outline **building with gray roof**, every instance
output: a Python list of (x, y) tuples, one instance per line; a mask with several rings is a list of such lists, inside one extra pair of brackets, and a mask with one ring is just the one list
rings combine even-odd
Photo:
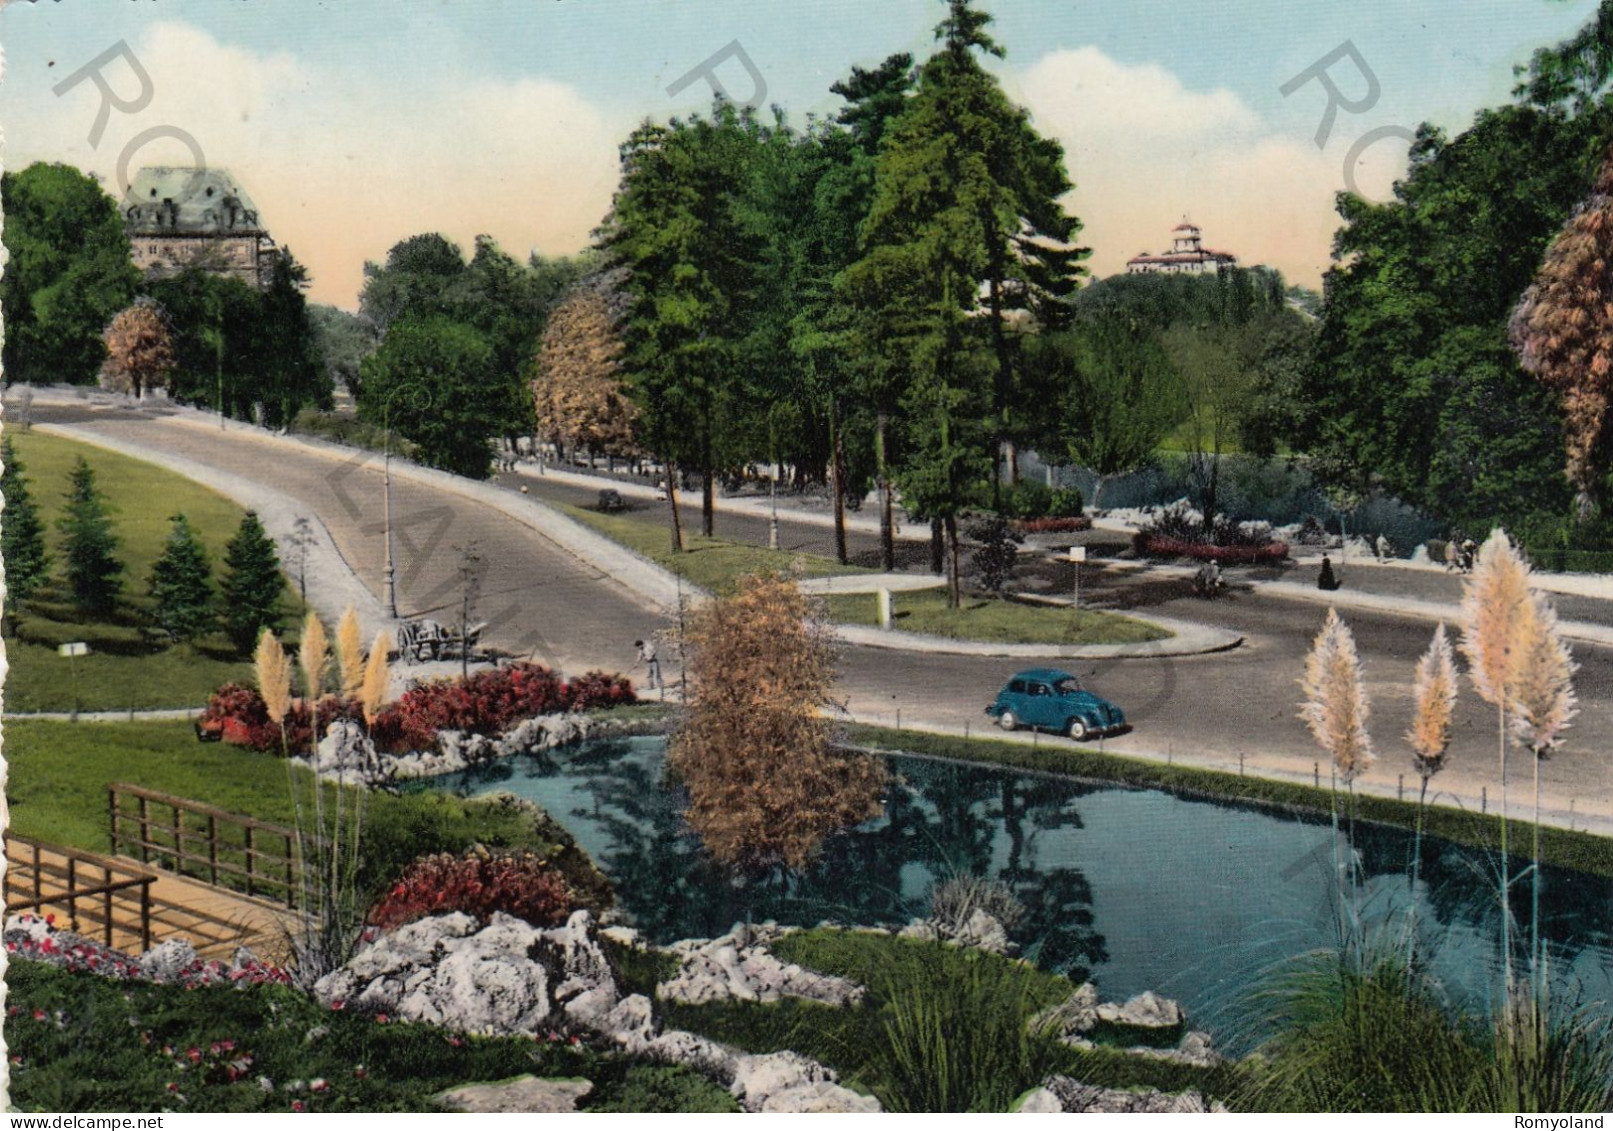
[(120, 205), (135, 264), (148, 278), (163, 278), (195, 266), (215, 274), (231, 276), (257, 287), (267, 286), (278, 251), (254, 203), (226, 169), (156, 166), (141, 169), (134, 177)]

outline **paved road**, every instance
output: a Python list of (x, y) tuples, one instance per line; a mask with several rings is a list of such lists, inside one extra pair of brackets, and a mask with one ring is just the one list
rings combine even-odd
[[(1137, 728), (1110, 747), (1235, 767), (1242, 752), (1248, 769), (1308, 778), (1318, 753), (1296, 715), (1301, 662), (1324, 613), (1320, 607), (1239, 592), (1211, 604), (1183, 596), (1180, 579), (1145, 576), (1097, 590), (1111, 604), (1147, 604), (1167, 615), (1235, 629), (1249, 641), (1232, 653), (1183, 659), (1086, 662), (1078, 672), (1125, 707)], [(476, 539), (488, 565), (481, 616), (495, 621), (488, 642), (571, 669), (627, 667), (631, 641), (653, 625), (654, 615), (633, 593), (496, 509), (434, 486), (394, 481), (401, 609), (451, 620), (458, 560), (450, 546)], [(49, 407), (35, 403), (35, 419), (68, 422), (272, 484), (321, 516), (366, 584), (380, 591), (382, 555), (379, 459), (358, 466), (337, 456), (239, 429), (222, 433), (128, 410)], [(840, 690), (853, 712), (870, 720), (927, 726), (977, 729), (987, 721), (981, 710), (1004, 676), (1024, 662), (847, 648)], [(1564, 823), (1594, 813), (1613, 819), (1613, 649), (1577, 646), (1582, 711), (1568, 749), (1543, 767), (1548, 812)], [(1381, 615), (1351, 613), (1376, 707), (1372, 725), (1383, 756), (1368, 781), (1392, 792), (1402, 772), (1415, 790), (1402, 734), (1410, 717), (1410, 671), (1429, 638), (1430, 626)], [(1435, 785), (1476, 801), (1485, 790), (1493, 808), (1499, 789), (1492, 715), (1464, 689), (1450, 768)], [(785, 520), (783, 544), (821, 552), (831, 545), (831, 531)], [(766, 521), (722, 514), (717, 531), (724, 536), (764, 540)], [(1527, 765), (1514, 757), (1513, 805), (1528, 795)], [(872, 549), (871, 538), (853, 534), (855, 552)]]

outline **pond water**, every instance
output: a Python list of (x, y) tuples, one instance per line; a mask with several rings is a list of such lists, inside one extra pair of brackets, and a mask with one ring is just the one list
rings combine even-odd
[[(682, 796), (662, 782), (663, 738), (604, 740), (507, 760), (420, 785), (475, 796), (504, 790), (536, 802), (564, 824), (611, 879), (626, 917), (656, 943), (718, 935), (738, 921), (901, 923), (927, 913), (931, 885), (960, 873), (991, 877), (1010, 885), (1028, 911), (1013, 936), (1042, 966), (1092, 977), (1106, 999), (1120, 1000), (1148, 988), (1176, 998), (1224, 1041), (1246, 1028), (1248, 992), (1289, 959), (1337, 941), (1341, 889), (1337, 861), (1355, 855), (1359, 880), (1343, 898), (1378, 937), (1398, 937), (1414, 906), (1433, 972), (1454, 1000), (1482, 1009), (1499, 983), (1494, 855), (1428, 838), (1416, 892), (1408, 881), (1413, 839), (1408, 831), (1364, 824), (1336, 836), (1329, 819), (1039, 774), (911, 757), (893, 757), (884, 815), (829, 841), (810, 875), (738, 885), (710, 866), (681, 818)], [(1588, 1004), (1613, 999), (1613, 881), (1543, 868), (1542, 915), (1559, 995)], [(1520, 884), (1514, 912), (1528, 927), (1529, 888)]]

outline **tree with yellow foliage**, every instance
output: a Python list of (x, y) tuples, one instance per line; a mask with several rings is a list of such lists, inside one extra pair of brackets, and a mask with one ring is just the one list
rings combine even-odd
[(691, 702), (685, 722), (671, 742), (667, 765), (690, 792), (686, 818), (714, 858), (732, 871), (757, 875), (779, 867), (799, 871), (808, 866), (826, 837), (878, 814), (884, 770), (870, 758), (834, 751), (830, 722), (821, 715), (836, 673), (830, 631), (817, 607), (791, 578), (765, 573), (742, 581), (736, 594), (715, 599), (695, 613), (685, 634)]

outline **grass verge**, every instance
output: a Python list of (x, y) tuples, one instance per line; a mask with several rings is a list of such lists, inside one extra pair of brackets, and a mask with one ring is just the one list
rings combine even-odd
[(831, 557), (778, 550), (694, 534), (684, 529), (685, 552), (672, 553), (667, 526), (621, 515), (610, 515), (568, 504), (554, 504), (567, 515), (702, 588), (717, 593), (731, 592), (739, 578), (766, 571), (785, 573), (797, 570), (806, 577), (878, 572), (860, 567), (842, 565)]
[[(1159, 789), (1185, 795), (1225, 799), (1325, 815), (1332, 811), (1333, 795), (1328, 789), (1181, 765), (1167, 765), (1079, 747), (1047, 744), (1036, 747), (995, 739), (967, 738), (853, 724), (842, 728), (847, 742), (889, 753), (913, 753), (959, 761), (1061, 773), (1083, 778)], [(1540, 839), (1542, 862), (1604, 878), (1613, 878), (1613, 839), (1583, 832), (1543, 826)], [(1499, 843), (1499, 818), (1432, 804), (1426, 812), (1426, 835), (1464, 845), (1489, 849)], [(1418, 806), (1413, 802), (1357, 794), (1358, 819), (1410, 829), (1415, 827)]]
[[(106, 787), (109, 782), (126, 782), (286, 826), (296, 823), (290, 775), (284, 759), (223, 744), (198, 742), (187, 720), (76, 724), (43, 720), (11, 720), (5, 729), (11, 831), (61, 845), (104, 853), (111, 849)], [(436, 852), (460, 852), (478, 843), (493, 848), (528, 848), (552, 858), (587, 905), (602, 907), (612, 902), (608, 884), (561, 826), (534, 807), (496, 798), (471, 801), (433, 792), (396, 794), (370, 793), (359, 884), (374, 895), (418, 855)], [(307, 770), (291, 767), (306, 797), (309, 791)]]
[(356, 1012), (330, 1012), (296, 990), (276, 986), (188, 989), (71, 973), (40, 963), (15, 960), (5, 972), (11, 1008), (5, 1030), (11, 1065), (11, 1103), (20, 1111), (423, 1112), (439, 1110), (432, 1097), (452, 1087), (525, 1075), (589, 1079), (595, 1087), (579, 1104), (586, 1111), (737, 1111), (728, 1092), (688, 1069), (637, 1062), (584, 1043), (523, 1037), (462, 1037), (427, 1025), (378, 1021)]
[[(63, 576), (62, 537), (55, 525), (63, 510), (73, 465), (81, 455), (94, 470), (97, 486), (110, 504), (123, 572), (124, 594), (111, 620), (88, 620), (73, 607), (61, 582), (45, 587), (8, 628), (15, 634), (6, 642), (10, 669), (6, 683), (6, 709), (11, 712), (148, 709), (200, 706), (219, 684), (244, 679), (252, 669), (221, 633), (210, 634), (189, 645), (172, 645), (153, 629), (146, 580), (168, 537), (171, 515), (184, 513), (211, 556), (215, 583), (221, 575), (224, 546), (238, 527), (245, 510), (208, 487), (163, 468), (91, 445), (37, 432), (10, 434), (46, 529), (54, 579)], [(78, 641), (89, 644), (89, 654), (71, 660), (57, 654), (59, 644)], [(287, 592), (284, 623), (293, 623), (301, 604)]]
[[(1133, 619), (1100, 611), (1036, 604), (1001, 597), (967, 596), (959, 609), (951, 609), (942, 588), (892, 594), (895, 604), (894, 627), (902, 631), (954, 639), (1006, 643), (1073, 645), (1135, 643), (1169, 638), (1170, 632)], [(830, 618), (838, 623), (877, 626), (877, 594), (832, 594), (827, 600)]]

